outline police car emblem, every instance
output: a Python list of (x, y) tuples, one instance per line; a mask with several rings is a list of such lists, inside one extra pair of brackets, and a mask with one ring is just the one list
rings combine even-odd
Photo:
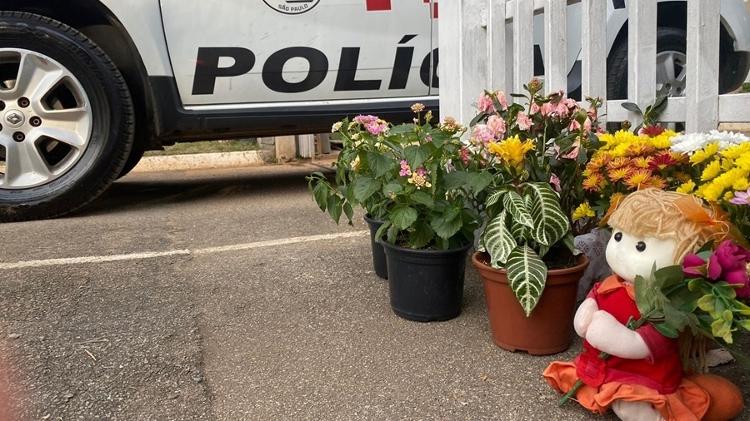
[(321, 0), (263, 0), (267, 5), (273, 9), (285, 14), (301, 14), (312, 10)]

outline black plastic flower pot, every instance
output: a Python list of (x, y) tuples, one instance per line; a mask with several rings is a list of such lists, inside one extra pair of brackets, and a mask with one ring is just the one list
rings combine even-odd
[(382, 241), (386, 253), (391, 307), (398, 316), (410, 320), (424, 322), (450, 320), (460, 315), (462, 305), (466, 256), (471, 244), (459, 249), (447, 250), (417, 250), (399, 247)]
[(367, 224), (369, 225), (370, 232), (372, 255), (374, 269), (377, 276), (383, 279), (387, 279), (388, 277), (387, 263), (385, 253), (382, 245), (376, 241), (376, 234), (379, 228), (383, 225), (383, 221), (373, 219), (366, 215), (365, 214), (364, 219)]

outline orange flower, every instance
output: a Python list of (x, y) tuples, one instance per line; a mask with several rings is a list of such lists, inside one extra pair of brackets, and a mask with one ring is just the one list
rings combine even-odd
[(652, 146), (645, 143), (639, 142), (638, 143), (634, 143), (629, 146), (627, 150), (627, 154), (631, 156), (646, 155), (652, 154), (656, 149)]
[(686, 183), (688, 181), (692, 179), (690, 175), (684, 172), (678, 172), (674, 174), (674, 178), (682, 183)]
[(618, 157), (613, 160), (607, 164), (607, 168), (611, 170), (623, 167), (629, 164), (629, 159), (625, 157)]
[(628, 167), (623, 167), (619, 168), (613, 169), (608, 172), (609, 179), (613, 182), (617, 182), (622, 180), (630, 176), (633, 171)]
[(640, 188), (650, 188), (665, 189), (667, 186), (667, 182), (662, 177), (658, 176), (651, 176), (645, 183), (641, 184)]
[(598, 173), (594, 173), (589, 176), (585, 178), (582, 184), (583, 188), (588, 191), (597, 192), (603, 188), (606, 184), (606, 181), (602, 175)]
[(601, 152), (597, 152), (592, 158), (588, 164), (586, 168), (590, 168), (594, 171), (608, 164), (612, 160), (611, 156), (607, 153)]
[(651, 157), (645, 156), (647, 157), (637, 157), (632, 160), (632, 164), (637, 168), (646, 169), (650, 168), (653, 158)]
[(640, 189), (642, 185), (647, 184), (652, 176), (651, 172), (647, 170), (643, 169), (635, 172), (625, 180), (625, 184), (631, 189)]

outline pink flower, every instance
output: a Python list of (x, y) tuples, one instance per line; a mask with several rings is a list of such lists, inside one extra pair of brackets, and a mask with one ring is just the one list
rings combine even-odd
[(495, 134), (487, 125), (482, 124), (475, 126), (475, 127), (472, 133), (472, 138), (483, 144), (487, 143), (494, 139)]
[(587, 112), (587, 115), (593, 120), (597, 118), (598, 112), (597, 108), (593, 107), (590, 107)]
[(556, 106), (550, 102), (545, 102), (541, 107), (541, 112), (542, 116), (547, 116), (551, 114), (556, 111)]
[(495, 107), (492, 98), (484, 93), (482, 93), (478, 99), (477, 106), (480, 112), (489, 113), (496, 112)]
[(358, 115), (352, 120), (355, 122), (364, 125), (376, 122), (379, 118), (377, 116), (369, 115)]
[(460, 152), (460, 158), (462, 162), (466, 165), (468, 165), (470, 158), (469, 152), (468, 148), (464, 146), (465, 147), (461, 147)]
[(586, 132), (590, 132), (592, 127), (592, 123), (591, 119), (587, 117), (584, 122), (584, 123), (583, 127)]
[(492, 132), (495, 138), (502, 138), (506, 131), (506, 126), (505, 122), (502, 117), (497, 115), (493, 115), (489, 117), (487, 124), (488, 129)]
[(381, 120), (376, 121), (365, 124), (365, 129), (371, 134), (375, 136), (384, 133), (387, 129), (387, 123)]
[(566, 99), (562, 101), (567, 107), (571, 109), (577, 107), (577, 101), (571, 98), (566, 98)]
[(503, 111), (507, 110), (508, 107), (507, 100), (505, 93), (503, 91), (499, 91), (497, 94), (498, 103), (499, 102)]
[(531, 107), (530, 108), (529, 115), (533, 115), (541, 111), (540, 106), (536, 103), (532, 103)]
[(578, 157), (580, 150), (580, 142), (581, 141), (577, 140), (573, 143), (573, 146), (571, 150), (566, 154), (562, 156), (562, 158), (574, 160)]
[(560, 101), (557, 106), (555, 111), (559, 118), (566, 118), (569, 114), (569, 109), (565, 103), (564, 101)]
[(737, 205), (750, 205), (750, 188), (745, 192), (735, 192), (735, 196), (730, 201), (730, 203)]
[(706, 261), (699, 256), (695, 254), (688, 254), (684, 259), (682, 264), (683, 268), (683, 272), (687, 275), (692, 276), (706, 276)]
[(400, 170), (399, 175), (403, 177), (404, 176), (410, 176), (412, 173), (409, 165), (407, 161), (405, 160), (401, 160), (400, 163)]
[(431, 135), (426, 135), (425, 137), (425, 141), (428, 142), (432, 142), (432, 140), (433, 140)]
[(577, 120), (573, 119), (570, 124), (568, 128), (571, 131), (577, 131), (581, 129), (581, 125)]
[[(517, 118), (517, 122), (519, 129), (526, 131), (530, 129), (533, 123), (532, 122), (530, 118), (522, 111), (518, 113)], [(533, 110), (533, 105), (532, 108)]]
[(552, 173), (549, 181), (552, 186), (554, 186), (555, 191), (560, 192), (561, 190), (561, 181), (559, 177), (556, 174)]
[(694, 254), (687, 255), (683, 262), (683, 272), (690, 276), (697, 276), (706, 277), (711, 280), (716, 281), (723, 280), (730, 284), (741, 286), (737, 290), (737, 296), (741, 298), (750, 298), (750, 279), (748, 275), (748, 264), (750, 261), (750, 252), (730, 240), (726, 240), (719, 245), (710, 256), (707, 262), (699, 256)]
[(419, 167), (415, 172), (416, 174), (420, 176), (424, 176), (428, 174), (428, 171), (423, 167)]

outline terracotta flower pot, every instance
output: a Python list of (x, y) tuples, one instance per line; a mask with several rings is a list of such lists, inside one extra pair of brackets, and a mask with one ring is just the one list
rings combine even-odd
[(578, 283), (588, 264), (587, 257), (580, 255), (577, 266), (549, 271), (545, 289), (539, 302), (530, 317), (526, 316), (514, 293), (508, 285), (506, 270), (495, 269), (487, 264), (488, 256), (484, 253), (473, 253), (472, 262), (483, 280), (493, 340), (499, 347), (511, 351), (525, 351), (533, 355), (546, 355), (558, 353), (567, 350), (571, 343), (572, 324), (575, 312)]

